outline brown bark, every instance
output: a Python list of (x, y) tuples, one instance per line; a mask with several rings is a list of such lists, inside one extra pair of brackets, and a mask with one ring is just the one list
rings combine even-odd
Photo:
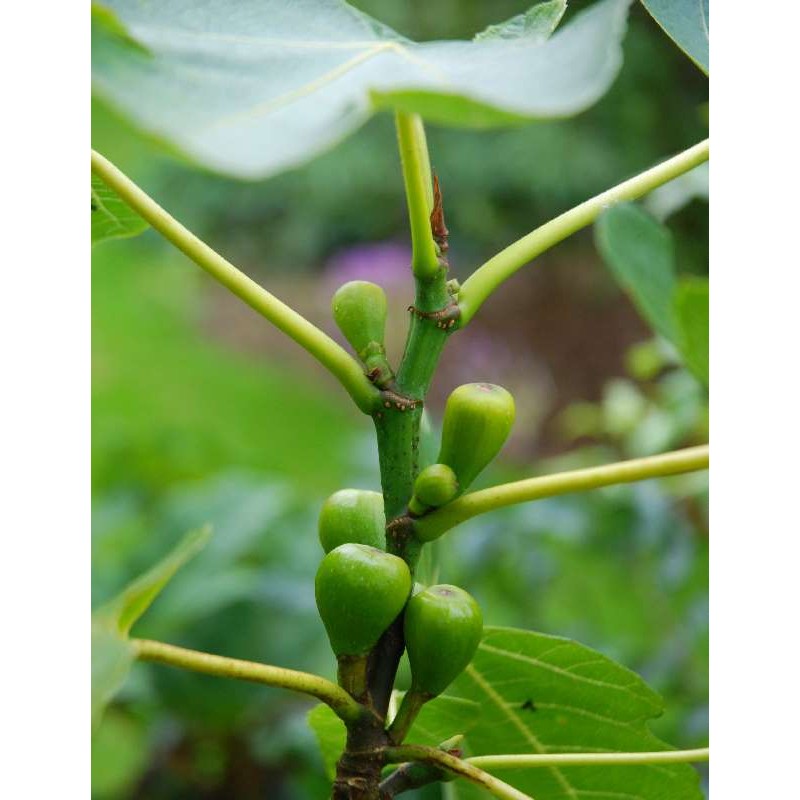
[(384, 764), (382, 750), (387, 743), (386, 734), (379, 719), (375, 717), (366, 719), (355, 724), (348, 729), (346, 749), (337, 763), (337, 772), (331, 796), (332, 800), (381, 800), (382, 796), (380, 791), (381, 771)]

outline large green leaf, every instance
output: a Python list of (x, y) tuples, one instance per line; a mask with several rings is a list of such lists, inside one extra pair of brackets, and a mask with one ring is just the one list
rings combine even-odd
[[(463, 734), (470, 730), (477, 724), (480, 713), (480, 705), (469, 700), (442, 695), (432, 700), (423, 707), (406, 737), (406, 742), (431, 746), (436, 746), (457, 734)], [(346, 738), (344, 724), (327, 705), (321, 704), (311, 709), (307, 718), (319, 744), (326, 773), (332, 780), (335, 776), (336, 763), (344, 750)]]
[[(453, 693), (481, 704), (481, 722), (465, 736), (469, 755), (529, 753), (612, 752), (654, 751), (668, 749), (648, 728), (648, 721), (663, 712), (661, 699), (636, 674), (595, 651), (567, 639), (507, 628), (487, 628), (473, 662), (455, 683)], [(702, 797), (697, 773), (688, 765), (652, 766), (555, 767), (524, 770), (491, 770), (500, 777), (538, 800), (696, 800)], [(479, 791), (459, 781), (457, 787), (458, 797), (484, 797)]]
[(657, 332), (669, 341), (675, 342), (676, 336), (673, 302), (675, 287), (675, 273), (673, 243), (670, 231), (638, 206), (631, 203), (625, 203), (611, 207), (602, 213), (595, 226), (595, 238), (601, 254), (619, 284), (631, 298), (643, 316)]
[(621, 65), (621, 43), (630, 0), (601, 0), (548, 39), (563, 10), (564, 1), (548, 2), (466, 41), (413, 42), (340, 0), (311, 0), (292, 4), (279, 0), (206, 0), (188, 5), (184, 0), (161, 0), (157, 3), (113, 0), (107, 4), (126, 32), (144, 47), (138, 50), (103, 25), (93, 25), (93, 71), (95, 91), (145, 130), (168, 141), (207, 166), (242, 177), (259, 177), (302, 163), (352, 133), (377, 110), (398, 108), (420, 112), (427, 118), (448, 124), (484, 126), (574, 114), (593, 104), (609, 88)]
[(641, 0), (644, 6), (662, 28), (685, 53), (708, 75), (709, 69), (709, 0)]
[(126, 638), (131, 627), (137, 621), (176, 572), (205, 546), (211, 534), (210, 528), (205, 527), (187, 534), (174, 549), (152, 568), (129, 584), (120, 594), (93, 612), (91, 625), (92, 647), (92, 674), (91, 713), (93, 726), (98, 723), (106, 706), (123, 685), (135, 656), (134, 649)]
[(148, 228), (148, 223), (128, 207), (111, 188), (106, 185), (98, 176), (92, 174), (91, 181), (91, 236), (92, 244), (105, 239), (127, 237), (137, 235)]
[(679, 283), (675, 297), (675, 309), (679, 327), (679, 342), (681, 351), (688, 367), (708, 386), (709, 376), (709, 283), (707, 279), (686, 278)]

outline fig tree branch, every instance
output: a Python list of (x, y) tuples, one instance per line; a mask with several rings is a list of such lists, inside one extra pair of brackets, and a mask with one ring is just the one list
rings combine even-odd
[(386, 763), (420, 762), (436, 766), (453, 775), (464, 778), (481, 787), (493, 796), (505, 800), (532, 800), (534, 799), (468, 762), (439, 749), (420, 745), (404, 745), (395, 747), (387, 748), (384, 752)]
[(93, 150), (91, 162), (92, 172), (102, 179), (129, 206), (176, 247), (219, 282), (305, 349), (336, 377), (362, 411), (370, 414), (378, 404), (380, 393), (366, 377), (361, 366), (349, 353), (326, 334), (290, 307), (282, 302), (234, 266), (176, 220), (106, 158)]
[(709, 461), (709, 451), (708, 444), (659, 455), (528, 479), (505, 484), (466, 494), (449, 504), (415, 521), (416, 536), (422, 541), (431, 541), (457, 525), (475, 516), (507, 506), (578, 491), (707, 469)]
[(708, 160), (709, 156), (709, 141), (705, 140), (660, 164), (594, 197), (553, 219), (507, 247), (482, 265), (462, 284), (458, 297), (461, 327), (466, 325), (489, 296), (508, 278), (536, 257), (582, 228), (592, 223), (604, 209), (616, 203), (638, 198)]
[(131, 639), (138, 660), (165, 664), (209, 675), (243, 680), (291, 690), (313, 696), (325, 703), (346, 723), (352, 723), (360, 719), (368, 712), (339, 686), (319, 676), (304, 672), (196, 651), (156, 641), (141, 639)]

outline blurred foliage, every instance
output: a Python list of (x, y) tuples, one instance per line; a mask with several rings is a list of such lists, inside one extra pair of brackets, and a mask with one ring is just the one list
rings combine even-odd
[[(98, 606), (170, 549), (184, 532), (210, 521), (216, 531), (210, 546), (179, 574), (136, 628), (133, 634), (334, 676), (335, 666), (313, 603), (313, 575), (322, 552), (316, 540), (316, 514), (326, 495), (343, 486), (377, 488), (377, 465), (371, 427), (302, 351), (290, 362), (286, 350), (245, 352), (208, 324), (207, 280), (149, 231), (136, 240), (99, 244), (93, 255), (93, 603)], [(701, 474), (557, 498), (491, 515), (446, 535), (424, 559), (425, 577), (462, 584), (479, 599), (488, 624), (511, 624), (575, 638), (632, 667), (665, 696), (668, 711), (654, 729), (678, 747), (704, 744), (707, 736), (707, 482)], [(430, 129), (430, 147), (443, 184), (455, 273), (464, 276), (475, 263), (559, 211), (706, 136), (707, 82), (636, 3), (625, 43), (626, 63), (612, 91), (595, 108), (575, 119), (489, 132)], [(144, 141), (95, 103), (92, 144), (135, 178), (167, 208), (269, 286), (278, 271), (304, 295), (321, 264), (338, 251), (362, 243), (405, 240), (407, 223), (391, 120), (380, 116), (350, 140), (308, 166), (263, 183), (243, 184), (195, 171)], [(305, 719), (310, 703), (283, 692), (138, 663), (93, 740), (93, 794), (101, 798), (318, 798), (327, 793), (322, 761)], [(627, 352), (628, 372), (608, 372), (601, 394), (564, 407), (553, 420), (533, 412), (519, 416), (529, 438), (549, 437), (563, 454), (530, 465), (530, 449), (481, 478), (480, 484), (655, 452), (707, 440), (707, 400), (704, 389), (677, 365), (665, 343), (646, 341)], [(416, 39), (464, 36), (527, 8), (520, 0), (387, 3), (383, 0), (359, 0), (357, 6)], [(707, 208), (697, 199), (670, 217), (680, 273), (706, 274)], [(510, 331), (493, 330), (493, 344), (521, 386), (550, 365), (517, 357)], [(578, 371), (606, 344), (605, 330), (581, 354), (567, 354)], [(593, 304), (627, 303), (605, 277)], [(560, 323), (567, 331), (587, 309), (576, 304)], [(584, 232), (576, 243), (585, 255), (592, 237)], [(563, 257), (551, 271), (572, 267)], [(581, 258), (574, 245), (565, 258)], [(571, 2), (571, 13), (587, 3)]]

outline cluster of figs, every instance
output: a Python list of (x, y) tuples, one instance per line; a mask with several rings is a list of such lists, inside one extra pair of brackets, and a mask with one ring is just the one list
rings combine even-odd
[[(447, 584), (424, 587), (413, 581), (407, 562), (385, 550), (385, 519), (382, 493), (359, 489), (343, 489), (325, 500), (319, 519), (319, 538), (325, 554), (316, 575), (315, 590), (318, 609), (339, 664), (339, 680), (355, 697), (364, 693), (368, 658), (385, 631), (402, 615), (405, 644), (411, 668), (412, 686), (404, 701), (417, 707), (443, 692), (471, 661), (482, 635), (482, 615), (475, 598), (459, 587)], [(494, 384), (474, 383), (455, 388), (446, 403), (438, 459), (418, 474), (408, 508), (409, 517), (419, 517), (451, 502), (463, 493), (497, 454), (509, 435), (516, 411), (511, 393)], [(339, 289), (333, 299), (333, 314), (341, 330), (367, 367), (384, 364), (383, 342), (386, 302), (382, 288), (364, 281), (352, 281)]]

